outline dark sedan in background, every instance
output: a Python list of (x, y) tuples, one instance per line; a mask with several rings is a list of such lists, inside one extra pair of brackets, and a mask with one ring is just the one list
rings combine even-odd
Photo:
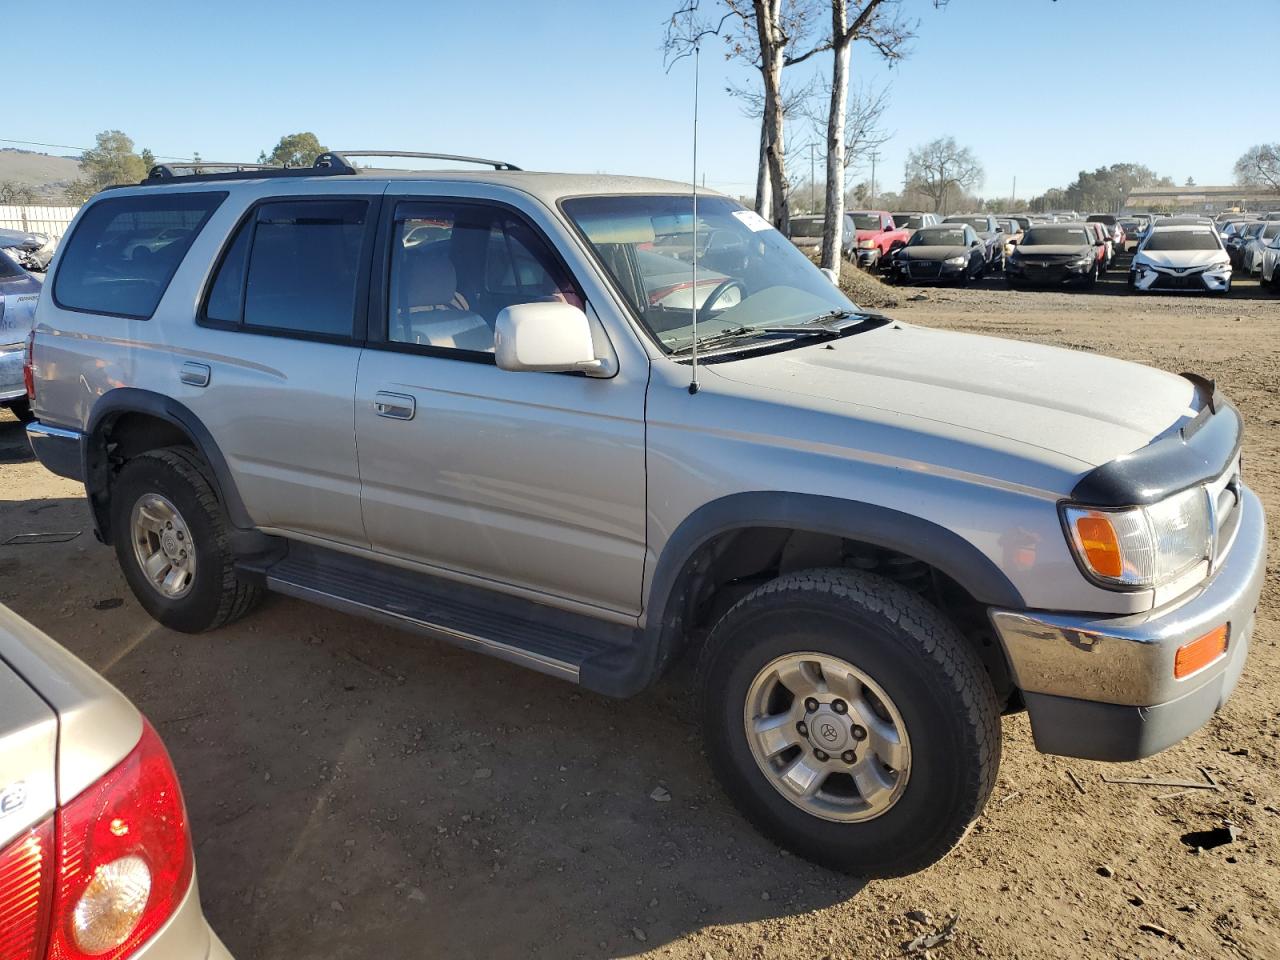
[(1005, 236), (995, 216), (980, 214), (951, 215), (944, 219), (943, 224), (967, 224), (983, 244), (987, 267), (997, 270), (1003, 265)]
[(939, 225), (916, 230), (906, 245), (894, 254), (890, 263), (890, 280), (900, 283), (922, 282), (963, 284), (983, 276), (987, 267), (987, 257), (984, 243), (968, 223)]
[(1012, 256), (1007, 259), (1005, 269), (1006, 282), (1011, 288), (1024, 285), (1060, 285), (1070, 283), (1092, 287), (1097, 281), (1099, 270), (1093, 224), (1063, 224), (1035, 225), (1028, 231)]

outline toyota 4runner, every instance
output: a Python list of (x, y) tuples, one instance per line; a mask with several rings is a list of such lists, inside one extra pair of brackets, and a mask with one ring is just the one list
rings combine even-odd
[(30, 441), (46, 467), (84, 482), (99, 540), (111, 545), (140, 604), (176, 631), (207, 631), (244, 615), (270, 590), (438, 637), (619, 697), (639, 693), (685, 652), (697, 654), (701, 725), (711, 763), (734, 802), (771, 837), (815, 861), (867, 876), (915, 872), (950, 850), (982, 808), (997, 776), (1001, 713), (1026, 708), (1039, 751), (1118, 762), (1150, 755), (1193, 733), (1226, 701), (1244, 666), (1265, 566), (1264, 510), (1240, 477), (1241, 416), (1211, 382), (1084, 353), (913, 326), (859, 309), (764, 219), (717, 194), (657, 180), (524, 172), (497, 161), (481, 172), (357, 170), (350, 154), (326, 154), (309, 169), (154, 170), (143, 184), (104, 191), (83, 207), (53, 261), (29, 347)]

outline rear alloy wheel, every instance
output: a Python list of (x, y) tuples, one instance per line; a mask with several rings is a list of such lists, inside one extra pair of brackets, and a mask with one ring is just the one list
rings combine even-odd
[(154, 619), (172, 629), (192, 633), (221, 626), (246, 614), (261, 593), (258, 587), (239, 578), (229, 540), (230, 526), (200, 458), (190, 449), (175, 447), (151, 451), (126, 461), (111, 488), (111, 533), (119, 564), (136, 598)]
[(999, 711), (991, 682), (975, 653), (947, 619), (917, 594), (880, 576), (846, 569), (819, 569), (788, 575), (766, 583), (741, 600), (714, 626), (698, 667), (708, 759), (731, 799), (762, 831), (793, 852), (828, 867), (864, 877), (910, 874), (935, 862), (958, 843), (983, 806), (995, 781), (1000, 755)]

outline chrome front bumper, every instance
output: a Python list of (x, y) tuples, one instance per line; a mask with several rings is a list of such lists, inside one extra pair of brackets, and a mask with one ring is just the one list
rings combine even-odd
[[(1010, 661), (1014, 679), (1027, 703), (1038, 748), (1045, 752), (1101, 759), (1131, 759), (1159, 751), (1199, 728), (1229, 698), (1243, 669), (1266, 569), (1266, 529), (1263, 508), (1254, 492), (1242, 487), (1240, 524), (1235, 542), (1216, 573), (1188, 599), (1149, 613), (1118, 618), (997, 610), (990, 616)], [(1229, 627), (1227, 654), (1202, 670), (1179, 680), (1173, 674), (1177, 648), (1225, 624)]]

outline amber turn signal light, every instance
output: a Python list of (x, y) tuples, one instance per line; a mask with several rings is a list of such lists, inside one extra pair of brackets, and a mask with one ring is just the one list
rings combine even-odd
[(1098, 575), (1119, 579), (1123, 574), (1123, 561), (1117, 535), (1111, 522), (1107, 517), (1099, 514), (1089, 514), (1076, 518), (1076, 531), (1081, 548), (1091, 569)]
[(1181, 679), (1194, 673), (1209, 665), (1225, 654), (1228, 642), (1228, 625), (1225, 624), (1180, 647), (1176, 652), (1174, 668), (1175, 678)]

